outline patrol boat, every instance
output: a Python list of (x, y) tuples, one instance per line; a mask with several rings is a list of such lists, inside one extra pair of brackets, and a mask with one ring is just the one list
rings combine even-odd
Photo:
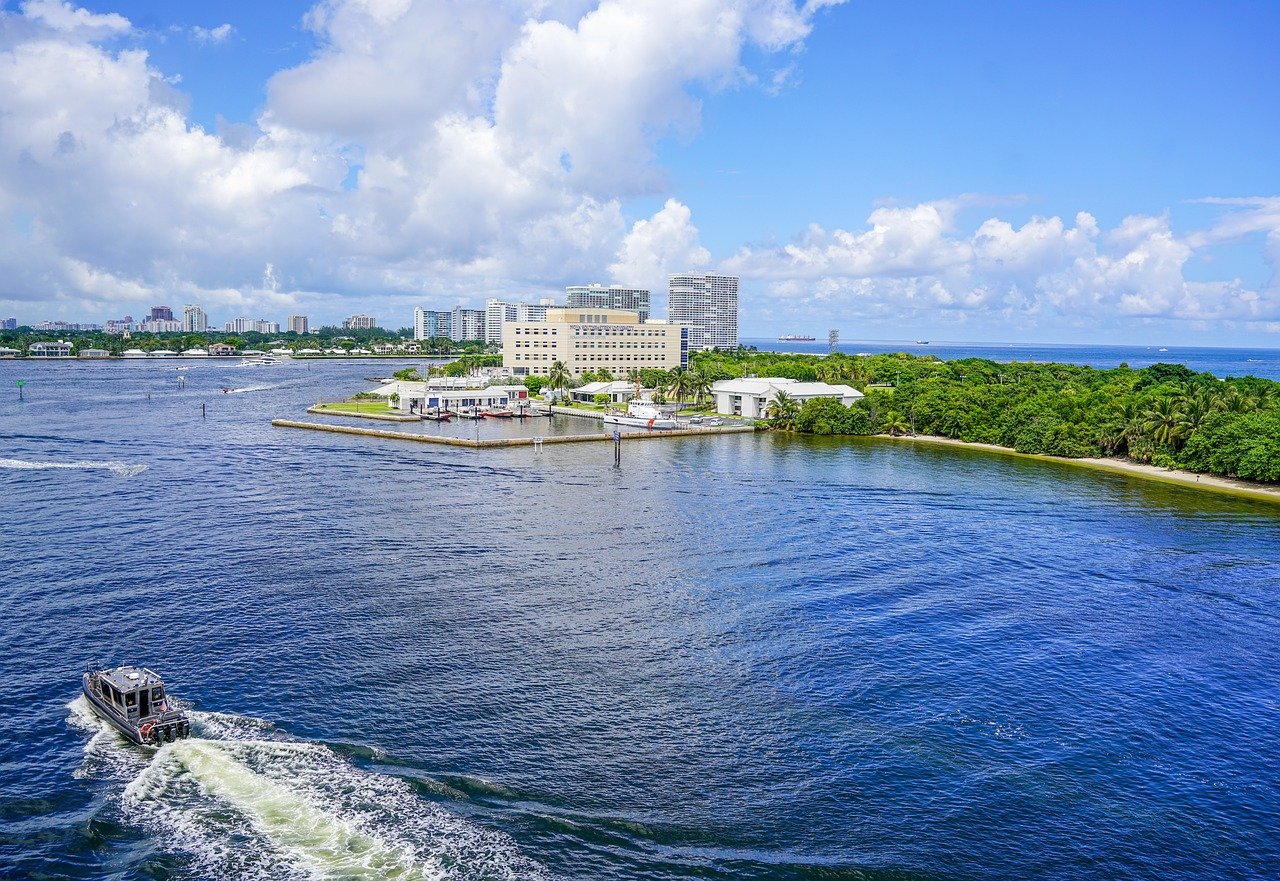
[(185, 711), (171, 707), (161, 678), (151, 670), (130, 665), (125, 665), (110, 670), (87, 668), (82, 678), (83, 693), (95, 713), (138, 745), (154, 746), (191, 735), (190, 719)]

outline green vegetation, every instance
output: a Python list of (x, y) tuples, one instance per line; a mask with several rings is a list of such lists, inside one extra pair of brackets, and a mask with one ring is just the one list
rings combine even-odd
[(351, 400), (344, 402), (328, 403), (317, 405), (314, 409), (321, 412), (328, 411), (354, 413), (383, 414), (390, 414), (397, 413), (386, 400)]
[(770, 424), (775, 428), (817, 434), (925, 434), (1003, 446), (1023, 452), (1071, 457), (1122, 456), (1140, 462), (1271, 483), (1280, 482), (1280, 383), (1253, 377), (1221, 379), (1174, 364), (1158, 364), (1136, 371), (1124, 365), (1108, 371), (1066, 364), (998, 363), (977, 358), (948, 361), (906, 354), (805, 356), (743, 351), (731, 353), (717, 352), (697, 354), (693, 369), (713, 379), (758, 375), (844, 383), (864, 391), (866, 397), (849, 409), (830, 399), (811, 400), (801, 406), (781, 395), (770, 410)]

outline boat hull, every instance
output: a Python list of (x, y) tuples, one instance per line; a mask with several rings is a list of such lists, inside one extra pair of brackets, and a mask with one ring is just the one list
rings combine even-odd
[(190, 736), (190, 721), (185, 715), (176, 711), (151, 720), (153, 730), (158, 726), (163, 726), (159, 729), (167, 732), (168, 736), (158, 735), (151, 738), (144, 737), (140, 729), (114, 711), (94, 690), (90, 683), (90, 677), (87, 673), (82, 676), (82, 692), (94, 714), (135, 744), (146, 747), (156, 748), (164, 742), (184, 738)]
[(657, 430), (668, 430), (677, 428), (676, 420), (664, 417), (646, 418), (615, 414), (605, 414), (603, 418), (604, 423), (633, 427), (646, 428)]

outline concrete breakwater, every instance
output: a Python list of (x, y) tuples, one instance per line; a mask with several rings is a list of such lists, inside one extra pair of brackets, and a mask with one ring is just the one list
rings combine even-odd
[[(388, 430), (324, 424), (284, 419), (273, 419), (272, 426), (303, 429), (452, 446), (468, 448), (493, 448), (593, 442), (611, 442), (614, 436), (609, 433), (558, 436), (484, 439), (480, 440), (431, 436)], [(673, 437), (698, 437), (725, 434), (753, 433), (755, 428), (746, 426), (727, 426), (692, 429), (682, 429), (642, 432), (624, 432), (620, 434), (621, 439), (628, 442)]]

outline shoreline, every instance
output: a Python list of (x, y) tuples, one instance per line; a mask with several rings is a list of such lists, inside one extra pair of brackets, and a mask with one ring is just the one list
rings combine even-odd
[(916, 435), (891, 436), (882, 434), (866, 436), (874, 439), (966, 448), (1068, 465), (1212, 492), (1280, 504), (1280, 487), (1274, 488), (1242, 480), (1161, 467), (1128, 460), (1096, 457), (1071, 458), (1042, 454), (1025, 453), (995, 444), (969, 442), (938, 436)]

